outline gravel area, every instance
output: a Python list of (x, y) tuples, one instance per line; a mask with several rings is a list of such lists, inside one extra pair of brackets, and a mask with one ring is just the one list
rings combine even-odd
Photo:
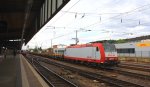
[(149, 84), (150, 81), (146, 80), (144, 80), (133, 77), (120, 74), (113, 71), (107, 71), (100, 69), (90, 68), (84, 65), (79, 64), (75, 64), (67, 62), (55, 60), (47, 58), (48, 60), (59, 63), (64, 65), (73, 67), (83, 70), (92, 72), (105, 75), (111, 77), (119, 79), (125, 81), (130, 82), (135, 84), (139, 84), (145, 87), (150, 87), (150, 82)]
[(127, 64), (132, 65), (139, 66), (147, 68), (150, 68), (150, 63), (146, 63), (136, 62), (123, 62), (122, 60), (121, 64)]
[(109, 87), (111, 86), (107, 86), (105, 83), (97, 81), (93, 79), (93, 80), (83, 77), (79, 75), (77, 74), (79, 73), (75, 73), (70, 71), (63, 68), (57, 67), (53, 65), (44, 63), (45, 62), (40, 62), (41, 64), (56, 72), (57, 73), (70, 81), (74, 82), (74, 83), (79, 85), (79, 87)]
[(148, 80), (143, 80), (128, 76), (127, 76), (113, 72), (114, 71), (111, 72), (110, 70), (110, 72), (98, 69), (95, 69), (87, 67), (83, 65), (84, 66), (81, 65), (68, 63), (60, 61), (55, 60), (51, 60), (51, 61), (55, 62), (69, 66), (70, 66), (80, 69), (93, 72), (96, 73), (102, 74), (108, 76), (119, 79), (125, 81), (131, 82), (136, 84), (140, 84), (145, 87), (150, 87), (150, 84)]
[(129, 69), (123, 68), (119, 68), (119, 69), (124, 71), (136, 73), (146, 75), (150, 76), (150, 72), (141, 71), (137, 70)]

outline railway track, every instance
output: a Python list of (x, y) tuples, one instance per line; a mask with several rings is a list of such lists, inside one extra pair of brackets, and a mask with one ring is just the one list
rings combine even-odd
[(114, 71), (120, 74), (123, 74), (124, 75), (133, 77), (142, 79), (146, 80), (150, 80), (150, 75), (146, 75), (132, 72), (128, 71), (125, 70), (124, 72), (124, 70), (119, 68), (115, 68)]
[(48, 69), (48, 68), (42, 65), (37, 61), (39, 60), (32, 59), (34, 60), (30, 60), (30, 61), (33, 65), (36, 70), (44, 79), (49, 85), (51, 87), (78, 87), (78, 86), (71, 82), (67, 80), (53, 71)]
[(86, 77), (90, 79), (94, 79), (98, 81), (102, 81), (116, 87), (143, 87), (143, 86), (136, 84), (121, 80), (111, 77), (106, 76), (101, 74), (97, 74), (92, 72), (85, 71), (69, 66), (68, 66), (54, 62), (47, 60), (41, 60), (44, 62), (50, 64), (52, 64), (59, 67), (69, 70), (73, 72), (75, 72), (82, 76)]
[[(89, 66), (87, 67), (98, 69), (100, 68), (100, 70), (103, 69), (104, 71), (108, 71), (111, 72), (109, 71), (113, 72), (118, 73), (123, 75), (132, 77), (146, 80), (150, 80), (150, 75), (147, 75), (133, 72), (129, 70), (129, 71), (123, 69), (123, 66), (122, 68), (120, 64), (119, 67), (99, 67), (93, 66)], [(140, 71), (149, 72), (150, 72), (150, 69), (146, 69), (146, 68), (141, 67), (140, 66)], [(130, 69), (139, 70), (139, 67), (136, 67), (134, 64), (134, 68), (130, 68), (130, 66), (127, 68), (127, 67), (125, 68)], [(80, 65), (82, 64), (77, 64)], [(75, 62), (75, 64), (76, 64), (76, 63)]]
[[(121, 75), (128, 76), (128, 77), (141, 78), (139, 79), (143, 80), (141, 79), (149, 81), (150, 80), (150, 76), (138, 74), (138, 73), (129, 72), (118, 69), (115, 70), (110, 72), (115, 72)], [(91, 77), (90, 75), (92, 75), (96, 73), (91, 74), (93, 73), (89, 74), (89, 76), (90, 77), (87, 76), (89, 78), (93, 79), (97, 79), (99, 81), (104, 81), (104, 82), (112, 85), (118, 86), (118, 83), (119, 83), (120, 86), (118, 87), (123, 87), (127, 85), (122, 86), (124, 85), (121, 86), (121, 84), (124, 84), (122, 82), (116, 82), (118, 81), (114, 82), (116, 78), (110, 77), (110, 78), (114, 79), (111, 81), (110, 79), (110, 83), (109, 83), (109, 79), (107, 82), (105, 78), (104, 80), (100, 78), (100, 77), (104, 78), (102, 77), (107, 78), (108, 76), (99, 75), (98, 73), (97, 77), (99, 77), (99, 79), (95, 78), (96, 76), (95, 77)], [(131, 82), (125, 80), (126, 81), (122, 80), (120, 80), (125, 82), (125, 84), (130, 85), (130, 82), (132, 84), (132, 83), (135, 84), (133, 82)], [(137, 82), (135, 85), (138, 85), (136, 87), (143, 87), (142, 83), (141, 85), (140, 83), (139, 86)], [(62, 67), (62, 65), (58, 66), (60, 65), (54, 64), (54, 65), (64, 68), (66, 67)], [(81, 73), (78, 73), (81, 75), (87, 77), (85, 76), (87, 75), (85, 75)], [(72, 68), (74, 69), (73, 72), (76, 72), (76, 69)], [(109, 69), (109, 73), (110, 71), (111, 70), (113, 69)], [(69, 70), (71, 69), (66, 68), (67, 69)], [(111, 84), (111, 82), (113, 82), (113, 84)], [(135, 86), (131, 85), (133, 86), (131, 87), (135, 87)], [(92, 65), (91, 69), (93, 67)], [(117, 85), (114, 84), (117, 83)], [(49, 63), (48, 61), (47, 63)], [(78, 72), (80, 72), (79, 70)], [(117, 80), (119, 80), (118, 78)]]
[[(121, 74), (127, 76), (141, 79), (146, 80), (150, 80), (150, 75), (146, 75), (142, 74), (129, 71), (123, 70), (120, 66), (119, 64), (119, 67), (114, 67), (116, 68), (112, 67), (114, 68), (110, 67), (101, 67), (91, 66), (87, 66), (91, 68), (100, 69), (98, 68), (105, 70), (103, 71), (108, 71), (111, 72), (109, 71)], [(144, 69), (140, 71), (150, 72), (150, 69)], [(134, 64), (135, 68), (133, 69), (138, 70), (140, 69), (136, 69), (136, 67)], [(82, 64), (75, 63), (75, 64), (82, 65)], [(140, 67), (141, 69), (144, 67)], [(131, 69), (133, 68), (129, 68), (127, 69)], [(137, 66), (137, 68), (138, 68), (138, 67)]]
[(150, 72), (150, 67), (146, 66), (135, 65), (127, 64), (119, 64), (120, 69), (121, 68), (125, 68), (137, 70), (148, 72)]

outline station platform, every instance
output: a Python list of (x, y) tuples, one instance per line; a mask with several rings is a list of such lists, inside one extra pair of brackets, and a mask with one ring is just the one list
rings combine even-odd
[(5, 56), (0, 56), (0, 87), (50, 87), (47, 84), (35, 70), (31, 65), (24, 57), (23, 55), (19, 54), (15, 56), (11, 55), (6, 55), (6, 58), (3, 57)]

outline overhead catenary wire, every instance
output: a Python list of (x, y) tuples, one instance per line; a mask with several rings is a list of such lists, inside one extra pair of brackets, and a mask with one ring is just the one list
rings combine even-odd
[(47, 29), (62, 29), (66, 30), (70, 29), (68, 30), (77, 29), (81, 29), (77, 27), (67, 27), (63, 26), (65, 27), (53, 26), (47, 26), (46, 30)]
[[(91, 30), (93, 31), (97, 31), (95, 32), (100, 31), (102, 31), (103, 34), (105, 31), (105, 33), (108, 32), (116, 33), (119, 34), (115, 31), (104, 30), (106, 29), (104, 28), (105, 29), (97, 30)], [(74, 32), (70, 33), (69, 31), (69, 33), (61, 35), (57, 37), (51, 39), (55, 39), (63, 37), (73, 33)], [(131, 34), (132, 35), (134, 33), (127, 32), (123, 32), (121, 33), (127, 34)], [(63, 27), (55, 27), (55, 29), (60, 28), (65, 28)], [(148, 23), (143, 23), (139, 25), (146, 24), (150, 23), (149, 21)], [(82, 28), (75, 28), (80, 30)], [(50, 26), (53, 27), (55, 26)], [(49, 40), (50, 40), (50, 39), (49, 38)]]
[[(74, 27), (61, 27), (49, 26), (52, 28), (56, 27), (55, 28), (55, 29), (60, 28), (65, 29), (69, 28), (67, 29), (72, 28)], [(140, 23), (140, 19), (139, 21), (139, 25), (148, 24), (146, 23)], [(80, 28), (73, 28), (76, 29), (82, 29)], [(136, 21), (138, 20), (134, 20), (132, 21)], [(128, 19), (126, 20), (131, 20), (129, 19)], [(136, 26), (136, 25), (135, 24), (135, 26)], [(102, 31), (103, 31), (103, 30), (102, 29)]]
[[(118, 13), (119, 15), (114, 16), (114, 18), (112, 17), (112, 18), (108, 18), (108, 21), (109, 19), (113, 19), (116, 18), (117, 19), (117, 17), (120, 17), (125, 15), (129, 15), (130, 13), (134, 13), (139, 11), (143, 11), (144, 9), (142, 10), (141, 8), (145, 7), (146, 5), (142, 7), (141, 5), (141, 8), (139, 7), (139, 9), (137, 8), (136, 9), (133, 9), (134, 11), (131, 11), (131, 12), (125, 12), (125, 13), (122, 13), (120, 14)], [(142, 25), (142, 24), (145, 24), (141, 22), (141, 20), (134, 20), (134, 19), (129, 19), (129, 20), (124, 18), (118, 18), (119, 19), (121, 20), (122, 19), (122, 23), (124, 23), (124, 20), (128, 20), (128, 21), (137, 21), (138, 24)], [(67, 29), (68, 28), (69, 29), (70, 28), (65, 26), (64, 27), (57, 27), (57, 26), (54, 26), (53, 28), (50, 29), (58, 29), (58, 28), (61, 29), (62, 28), (62, 29)], [(60, 36), (58, 36), (58, 38), (68, 35), (68, 34), (60, 35)], [(86, 13), (83, 13), (81, 15), (87, 16), (87, 14)], [(89, 28), (85, 26), (85, 27), (82, 27), (82, 28)], [(98, 25), (100, 21), (98, 21)], [(80, 29), (80, 28), (76, 28), (76, 29)], [(79, 14), (76, 12), (77, 15)], [(105, 23), (107, 23), (105, 22), (106, 20), (104, 20)], [(91, 26), (88, 26), (91, 27)], [(58, 21), (56, 20), (56, 21)], [(140, 23), (139, 22), (140, 21)], [(150, 4), (149, 4), (150, 5)], [(68, 12), (69, 12), (69, 11)], [(89, 14), (90, 15), (90, 14)], [(93, 15), (93, 14), (92, 14)], [(84, 17), (83, 17), (84, 18)], [(100, 18), (101, 19), (101, 18)], [(102, 21), (102, 20), (101, 20)], [(110, 22), (110, 21), (109, 21)], [(70, 27), (71, 28), (71, 27)], [(73, 28), (73, 27), (72, 27)], [(74, 28), (75, 29), (75, 28)]]
[[(52, 25), (56, 22), (67, 13), (63, 13), (65, 14), (62, 14), (54, 21), (49, 25)], [(71, 9), (81, 1), (82, 0), (79, 0), (76, 2), (69, 8), (66, 10), (69, 11)], [(43, 32), (46, 30), (42, 31)]]
[[(134, 9), (127, 12), (124, 12), (124, 13), (116, 13), (116, 14), (121, 14), (109, 18), (104, 20), (104, 21), (109, 20), (110, 21), (110, 19), (113, 19), (133, 12), (132, 12), (139, 11), (139, 9), (143, 8), (150, 5), (150, 4), (144, 5)], [(101, 22), (101, 16), (100, 16), (100, 21), (96, 22), (92, 24), (82, 28), (83, 28), (89, 27), (98, 24)], [(72, 12), (71, 13), (75, 13), (75, 14), (83, 14), (84, 15), (86, 14), (85, 12), (84, 13)], [(146, 10), (146, 9), (143, 9), (143, 10)], [(141, 12), (142, 10), (140, 10)], [(149, 8), (146, 8), (149, 9)], [(132, 19), (129, 19), (132, 20)], [(66, 11), (67, 12), (67, 11)], [(87, 13), (88, 14), (88, 13)], [(90, 14), (90, 13), (89, 14)], [(114, 13), (115, 14), (115, 13)], [(138, 21), (139, 21), (139, 20)]]
[(96, 15), (100, 16), (100, 15), (113, 14), (123, 14), (121, 13), (90, 13), (82, 12), (78, 12), (66, 11), (61, 11), (61, 12), (74, 14), (84, 15), (88, 16), (86, 15)]
[(85, 16), (94, 15), (98, 15), (98, 16), (110, 14), (110, 15), (115, 14), (119, 14), (119, 16), (122, 15), (128, 14), (134, 12), (138, 12), (143, 11), (149, 9), (150, 9), (150, 7), (144, 9), (140, 9), (146, 7), (146, 6), (150, 6), (150, 4), (146, 4), (146, 5), (141, 6), (129, 11), (125, 12), (118, 12), (114, 13), (116, 12), (112, 13), (97, 13), (83, 12), (78, 12), (68, 11), (62, 10), (61, 12), (73, 14), (74, 14), (78, 15), (76, 14), (83, 15), (87, 15)]
[[(68, 9), (66, 10), (69, 11), (71, 9), (81, 1), (82, 0), (79, 0), (75, 3)], [(61, 15), (55, 20), (55, 21), (50, 24), (52, 25), (53, 24), (58, 20), (65, 15), (65, 13)]]
[[(144, 5), (143, 6), (133, 9), (134, 10), (128, 11), (128, 12), (124, 12), (124, 13), (116, 13), (116, 14), (120, 14), (121, 15), (113, 16), (114, 17), (108, 18), (108, 19), (111, 19), (119, 16), (118, 16), (125, 15), (125, 14), (129, 14), (130, 12), (132, 12), (132, 11), (137, 11), (138, 9), (145, 7), (145, 6), (149, 6), (150, 4)], [(99, 24), (99, 21), (90, 25), (88, 25), (89, 26), (83, 27), (83, 28), (89, 27), (94, 25)], [(134, 19), (121, 19), (121, 24), (123, 20), (139, 21), (139, 20), (134, 20)], [(78, 13), (78, 14), (84, 14), (85, 17), (85, 14), (88, 14), (88, 13)], [(77, 14), (77, 12), (71, 12), (71, 13), (74, 13)], [(101, 16), (100, 16), (100, 21), (101, 21)], [(69, 11), (66, 11), (66, 12), (69, 12)], [(106, 14), (109, 14), (109, 13), (106, 13)], [(112, 14), (115, 14), (115, 13), (112, 13)], [(91, 14), (90, 12), (89, 14)], [(63, 27), (66, 28), (66, 27)], [(77, 4), (77, 3), (76, 3)], [(111, 14), (111, 13), (110, 14)], [(105, 21), (105, 20), (104, 20)], [(140, 23), (139, 23), (140, 24)], [(54, 27), (55, 28), (55, 27)], [(58, 27), (57, 27), (58, 28)]]
[[(68, 33), (55, 37), (54, 37), (50, 39), (44, 40), (45, 41), (53, 40), (59, 38), (69, 35), (75, 32), (76, 31), (85, 30), (80, 28), (78, 30), (74, 30)], [(43, 42), (43, 41), (42, 40), (42, 42)]]
[[(65, 11), (60, 11), (62, 12), (69, 13), (67, 12), (71, 13), (75, 13), (75, 19), (77, 16), (77, 14), (82, 14), (84, 15), (80, 18), (84, 18), (82, 17), (86, 15), (87, 17), (87, 14), (96, 14), (94, 13), (82, 13), (74, 12), (70, 12), (69, 10), (74, 7), (77, 3), (79, 3), (80, 0), (78, 1), (71, 7), (67, 10)], [(125, 14), (123, 13), (102, 13), (105, 14)], [(62, 16), (58, 17), (52, 24), (57, 21), (60, 17), (61, 17), (65, 14), (62, 14)], [(128, 13), (130, 12), (126, 12), (124, 13)], [(101, 15), (103, 14), (98, 14)], [(101, 22), (101, 17), (100, 20)]]

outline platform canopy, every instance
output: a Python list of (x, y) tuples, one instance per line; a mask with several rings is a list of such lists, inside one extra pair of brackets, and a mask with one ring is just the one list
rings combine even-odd
[(70, 1), (68, 0), (1, 0), (0, 3), (0, 47), (8, 47), (12, 48), (14, 47), (18, 49), (19, 49), (21, 48), (21, 44), (25, 42), (25, 45), (42, 27), (43, 26), (55, 16), (60, 10), (61, 9)]

